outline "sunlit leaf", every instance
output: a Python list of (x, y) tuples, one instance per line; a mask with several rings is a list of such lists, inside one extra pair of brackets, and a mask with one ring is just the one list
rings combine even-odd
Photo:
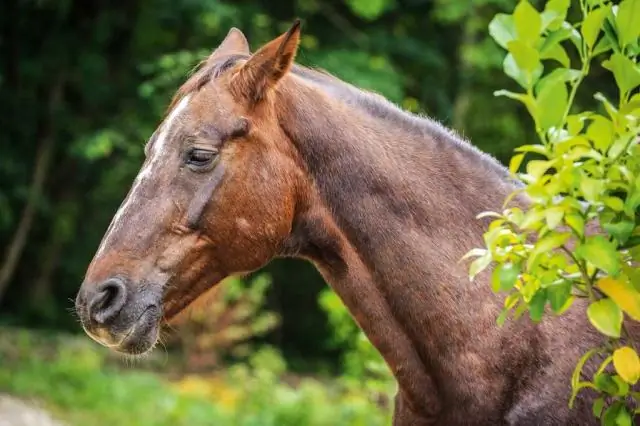
[(612, 337), (620, 338), (620, 334), (623, 317), (622, 311), (620, 309), (617, 304), (610, 299), (604, 299), (591, 303), (587, 310), (587, 314), (590, 322), (597, 330), (606, 335)]
[(581, 31), (584, 41), (589, 48), (593, 46), (601, 30), (602, 24), (605, 18), (609, 11), (610, 7), (600, 7), (600, 8), (593, 10), (587, 15), (582, 24)]
[(580, 189), (585, 199), (590, 202), (594, 203), (598, 201), (602, 195), (604, 188), (604, 184), (603, 180), (590, 178), (586, 176), (582, 176), (580, 182)]
[(521, 153), (522, 154), (517, 154), (512, 157), (509, 164), (509, 169), (511, 173), (516, 173), (519, 169), (522, 162), (525, 154)]
[(546, 209), (545, 214), (547, 225), (551, 230), (555, 229), (561, 222), (564, 216), (565, 210), (563, 207), (557, 206), (558, 207), (553, 207)]
[(612, 121), (600, 115), (596, 115), (592, 117), (592, 121), (587, 130), (587, 135), (591, 140), (596, 148), (602, 152), (606, 152), (612, 142), (614, 134), (614, 127)]
[(513, 16), (506, 14), (497, 14), (491, 21), (489, 25), (489, 33), (494, 40), (502, 47), (506, 49), (509, 42), (516, 39), (517, 37)]
[(580, 258), (585, 259), (593, 265), (611, 275), (616, 276), (619, 272), (620, 268), (619, 261), (619, 257), (615, 245), (602, 236), (598, 235), (587, 237), (586, 241), (575, 250), (575, 254)]
[(530, 95), (511, 92), (506, 90), (499, 90), (494, 92), (494, 96), (503, 96), (520, 101), (526, 106), (530, 114), (535, 118), (536, 112), (536, 108), (535, 101)]
[(539, 66), (540, 58), (538, 51), (520, 40), (515, 40), (508, 43), (508, 51), (512, 54), (516, 64), (520, 69), (532, 75), (538, 66)]
[(537, 10), (531, 6), (528, 0), (520, 0), (514, 11), (513, 17), (516, 30), (519, 39), (529, 43), (533, 43), (539, 38), (542, 27), (542, 22), (541, 17)]
[(619, 5), (616, 17), (615, 18), (619, 41), (621, 46), (625, 46), (631, 43), (637, 42), (640, 35), (640, 0), (623, 0)]
[(492, 260), (490, 252), (474, 260), (471, 264), (469, 268), (469, 276), (470, 280), (473, 280), (475, 276), (481, 272), (488, 267)]
[(630, 347), (626, 346), (621, 348), (616, 349), (613, 355), (613, 364), (619, 376), (628, 383), (634, 385), (640, 378), (640, 360), (635, 350)]
[(492, 274), (492, 287), (494, 292), (511, 290), (514, 286), (517, 280), (520, 273), (520, 266), (516, 264), (510, 263), (506, 263), (504, 264), (499, 264), (494, 270)]
[(553, 59), (557, 61), (565, 67), (570, 67), (570, 60), (564, 48), (559, 44), (557, 44), (551, 47), (550, 47), (543, 52), (545, 53), (541, 53), (540, 57), (542, 60), (547, 59)]
[[(545, 130), (553, 127), (557, 127), (561, 124), (568, 101), (568, 91), (562, 75), (567, 74), (552, 73), (540, 82), (540, 89), (536, 99), (538, 115), (538, 123), (541, 128)], [(549, 80), (545, 81), (548, 77)]]
[(630, 59), (620, 53), (616, 52), (611, 56), (609, 60), (603, 62), (603, 67), (611, 71), (614, 75), (618, 87), (622, 93), (627, 93), (640, 85), (640, 67)]
[(605, 277), (598, 280), (597, 284), (598, 288), (619, 306), (625, 312), (631, 317), (636, 320), (640, 320), (640, 293), (625, 279), (616, 279), (609, 277)]

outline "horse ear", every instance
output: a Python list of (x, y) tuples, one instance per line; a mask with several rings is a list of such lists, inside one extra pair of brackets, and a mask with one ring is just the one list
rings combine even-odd
[(223, 55), (236, 54), (250, 54), (250, 46), (245, 36), (242, 31), (234, 27), (232, 27), (224, 39), (212, 54), (211, 57), (223, 54)]
[(251, 56), (234, 77), (231, 87), (239, 96), (244, 98), (250, 103), (256, 103), (263, 99), (268, 91), (274, 87), (293, 65), (300, 38), (300, 20), (296, 20), (287, 32), (267, 43)]

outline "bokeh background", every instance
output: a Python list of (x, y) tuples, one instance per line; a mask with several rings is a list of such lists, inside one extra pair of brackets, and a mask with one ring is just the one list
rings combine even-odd
[[(38, 402), (64, 423), (83, 425), (388, 425), (394, 385), (380, 358), (311, 265), (296, 260), (278, 260), (246, 280), (230, 279), (163, 337), (164, 345), (145, 359), (133, 362), (108, 353), (83, 335), (72, 311), (72, 301), (101, 238), (142, 163), (144, 143), (156, 127), (172, 95), (193, 66), (216, 47), (232, 25), (243, 30), (254, 49), (287, 29), (296, 16), (304, 21), (298, 63), (320, 67), (360, 87), (374, 90), (409, 110), (427, 115), (451, 127), (505, 163), (516, 146), (535, 141), (527, 113), (507, 99), (492, 97), (495, 89), (516, 87), (502, 72), (503, 51), (488, 36), (487, 24), (496, 13), (514, 10), (515, 0), (254, 0), (234, 1), (200, 0), (5, 0), (0, 11), (0, 393)], [(604, 91), (596, 70), (589, 92)]]

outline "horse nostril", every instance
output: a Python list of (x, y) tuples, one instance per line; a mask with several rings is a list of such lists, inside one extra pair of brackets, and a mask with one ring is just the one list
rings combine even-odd
[(112, 278), (98, 285), (96, 293), (89, 302), (88, 310), (91, 318), (99, 324), (103, 324), (113, 319), (120, 311), (124, 305), (126, 300), (126, 287), (123, 281), (116, 278)]

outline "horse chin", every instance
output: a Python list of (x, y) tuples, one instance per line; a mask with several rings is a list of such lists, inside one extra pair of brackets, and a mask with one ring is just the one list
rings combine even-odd
[(112, 349), (123, 354), (135, 356), (143, 355), (151, 351), (155, 346), (159, 337), (160, 322), (161, 314), (156, 306), (150, 306), (140, 315), (138, 319), (118, 344), (117, 346), (113, 346)]

